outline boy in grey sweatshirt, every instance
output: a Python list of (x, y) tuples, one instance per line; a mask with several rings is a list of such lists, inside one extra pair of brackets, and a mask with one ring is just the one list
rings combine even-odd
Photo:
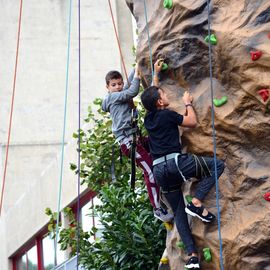
[[(106, 82), (106, 88), (108, 89), (108, 93), (102, 104), (102, 111), (109, 112), (112, 119), (112, 131), (118, 143), (119, 143), (123, 154), (129, 157), (132, 141), (132, 134), (137, 131), (132, 126), (132, 114), (133, 104), (132, 100), (139, 92), (140, 82), (140, 78), (137, 65), (134, 71), (132, 71), (128, 79), (130, 85), (127, 83), (124, 87), (123, 76), (117, 71), (112, 71), (108, 72), (105, 78)], [(143, 170), (145, 184), (147, 188), (150, 201), (154, 209), (154, 216), (165, 222), (172, 221), (173, 215), (169, 213), (165, 209), (161, 208), (159, 201), (159, 188), (155, 181), (152, 171), (152, 160), (149, 154), (138, 140), (136, 147), (136, 154), (135, 154), (137, 166)]]

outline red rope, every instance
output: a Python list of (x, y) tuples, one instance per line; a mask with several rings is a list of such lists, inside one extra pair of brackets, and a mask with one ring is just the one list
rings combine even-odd
[(122, 63), (124, 70), (124, 71), (128, 84), (130, 84), (129, 80), (128, 82), (128, 77), (125, 64), (124, 61), (124, 60), (121, 48), (119, 39), (118, 34), (116, 28), (114, 17), (112, 9), (111, 2), (112, 1), (108, 0), (109, 5), (110, 9), (111, 16), (113, 24), (115, 34), (117, 41), (118, 46), (121, 58)]
[(0, 204), (0, 216), (1, 216), (3, 201), (4, 192), (6, 179), (7, 166), (8, 156), (9, 150), (10, 138), (12, 123), (13, 109), (14, 105), (14, 101), (16, 85), (17, 70), (18, 60), (20, 37), (21, 28), (22, 8), (22, 4), (23, 0), (21, 0), (20, 3), (19, 23), (18, 29), (17, 42), (16, 54), (15, 67), (13, 83), (13, 88), (11, 105), (10, 114), (9, 124), (8, 135), (7, 143), (6, 148), (6, 154), (5, 158), (4, 171), (2, 185), (1, 197)]

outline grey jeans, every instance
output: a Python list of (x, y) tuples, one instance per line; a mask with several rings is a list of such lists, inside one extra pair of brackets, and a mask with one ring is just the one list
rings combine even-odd
[[(167, 191), (164, 194), (173, 211), (177, 229), (182, 240), (186, 247), (187, 254), (197, 253), (197, 251), (188, 222), (187, 215), (185, 212), (185, 205), (183, 196), (181, 186), (184, 181), (182, 174), (187, 179), (194, 177), (200, 179), (194, 197), (202, 201), (207, 194), (215, 184), (214, 159), (209, 157), (203, 157), (211, 175), (199, 178), (198, 178), (197, 165), (194, 156), (189, 154), (183, 154), (178, 157), (178, 168), (174, 159), (168, 160), (154, 166), (153, 171), (155, 179), (163, 191)], [(220, 160), (217, 160), (217, 174), (219, 178), (224, 169), (224, 162)], [(181, 171), (182, 175), (180, 174), (179, 170)]]

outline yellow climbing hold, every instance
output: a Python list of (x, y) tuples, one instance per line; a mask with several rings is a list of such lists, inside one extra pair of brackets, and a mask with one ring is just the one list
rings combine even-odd
[(166, 257), (162, 257), (160, 260), (161, 263), (164, 264), (168, 264), (169, 263), (169, 259)]
[(164, 222), (164, 225), (167, 230), (170, 231), (173, 229), (173, 224), (169, 222)]

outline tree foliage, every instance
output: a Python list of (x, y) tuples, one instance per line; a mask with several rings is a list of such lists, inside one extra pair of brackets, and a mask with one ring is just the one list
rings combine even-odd
[[(148, 195), (143, 180), (142, 173), (138, 170), (136, 174), (136, 186), (135, 191), (131, 191), (129, 183), (130, 171), (130, 162), (128, 158), (123, 157), (122, 162), (117, 150), (115, 150), (115, 157), (112, 156), (112, 145), (117, 149), (119, 148), (114, 141), (115, 140), (111, 132), (111, 121), (108, 115), (103, 113), (101, 109), (101, 100), (97, 99), (94, 103), (97, 107), (97, 112), (95, 115), (89, 106), (88, 117), (84, 120), (90, 126), (86, 131), (82, 130), (73, 136), (76, 138), (80, 137), (81, 162), (80, 175), (83, 184), (87, 184), (89, 188), (96, 191), (101, 204), (94, 206), (94, 214), (99, 217), (100, 228), (94, 228), (89, 232), (80, 232), (79, 256), (80, 264), (90, 270), (126, 270), (157, 269), (158, 262), (164, 248), (165, 232), (164, 225), (154, 218), (153, 214), (153, 210), (149, 202)], [(69, 236), (78, 225), (71, 215), (70, 217), (73, 225), (68, 228), (61, 228), (60, 237), (61, 249), (71, 248), (71, 255), (74, 255), (74, 245), (76, 245), (76, 239)], [(111, 164), (113, 158), (115, 165), (116, 182), (112, 182), (111, 177)], [(94, 236), (99, 229), (100, 236), (93, 241), (89, 241), (90, 237)], [(71, 164), (71, 169), (78, 173), (78, 169), (75, 164)], [(139, 125), (143, 124), (140, 115)], [(92, 209), (89, 213), (93, 213)]]

